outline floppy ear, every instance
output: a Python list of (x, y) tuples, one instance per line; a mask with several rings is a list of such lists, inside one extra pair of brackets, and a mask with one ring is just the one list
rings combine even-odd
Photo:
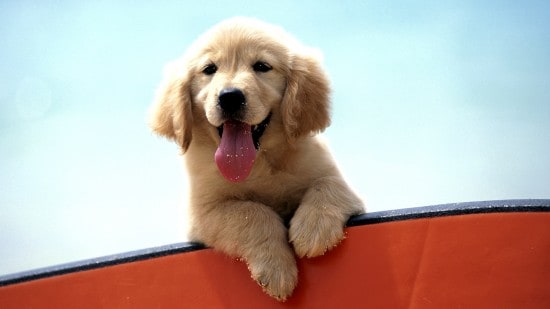
[[(154, 132), (158, 134), (174, 140), (181, 146), (183, 154), (187, 150), (192, 138), (192, 126), (193, 122), (190, 83), (190, 74), (182, 66), (171, 64), (173, 67), (166, 71), (164, 80), (159, 87), (152, 109), (150, 121), (150, 126)], [(177, 72), (178, 69), (185, 72)]]
[(282, 118), (288, 139), (292, 141), (301, 136), (322, 131), (330, 124), (330, 101), (329, 97), (330, 93), (329, 82), (318, 60), (312, 57), (302, 56), (296, 56), (292, 62), (282, 103)]

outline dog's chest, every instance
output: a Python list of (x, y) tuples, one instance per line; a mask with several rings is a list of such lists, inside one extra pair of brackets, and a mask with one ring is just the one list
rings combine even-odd
[(250, 184), (244, 187), (242, 192), (246, 197), (247, 199), (258, 202), (270, 207), (283, 217), (292, 215), (296, 209), (300, 204), (303, 197), (308, 186), (303, 183), (296, 181), (290, 178), (280, 179), (274, 177), (268, 180)]

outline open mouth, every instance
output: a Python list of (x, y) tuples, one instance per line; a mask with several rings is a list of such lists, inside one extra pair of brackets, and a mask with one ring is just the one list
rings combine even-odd
[[(252, 135), (253, 143), (254, 145), (256, 150), (259, 150), (260, 144), (260, 139), (263, 135), (265, 130), (269, 124), (271, 117), (271, 112), (260, 124), (254, 125), (251, 126)], [(223, 135), (224, 125), (223, 123), (221, 126), (217, 127), (217, 129), (220, 137), (221, 139)]]
[(271, 117), (271, 114), (258, 125), (251, 125), (235, 120), (226, 120), (222, 126), (218, 127), (218, 131), (220, 136), (220, 142), (215, 153), (215, 161), (222, 176), (227, 180), (231, 182), (240, 182), (245, 180), (249, 175), (253, 167), (257, 151), (260, 147), (260, 139), (268, 125)]

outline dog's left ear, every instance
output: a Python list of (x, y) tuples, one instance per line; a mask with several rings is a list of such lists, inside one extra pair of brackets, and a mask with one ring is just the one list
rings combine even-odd
[(302, 55), (296, 55), (292, 62), (290, 69), (285, 92), (282, 102), (282, 118), (288, 140), (292, 142), (298, 137), (306, 135), (320, 132), (330, 125), (330, 89), (328, 80), (318, 60), (314, 57)]

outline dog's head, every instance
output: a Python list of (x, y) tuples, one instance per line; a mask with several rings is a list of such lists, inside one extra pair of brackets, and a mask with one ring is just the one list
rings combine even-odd
[(284, 142), (292, 144), (298, 141), (300, 137), (321, 131), (329, 125), (329, 88), (328, 81), (313, 50), (304, 47), (281, 29), (252, 19), (238, 18), (223, 22), (205, 34), (191, 46), (183, 57), (169, 66), (165, 79), (160, 87), (153, 109), (151, 126), (155, 132), (175, 140), (185, 153), (193, 139), (193, 128), (208, 123), (201, 127), (218, 147), (215, 160), (223, 173), (218, 156), (238, 161), (238, 169), (247, 168), (239, 165), (253, 163), (255, 152), (269, 135), (285, 135)]

